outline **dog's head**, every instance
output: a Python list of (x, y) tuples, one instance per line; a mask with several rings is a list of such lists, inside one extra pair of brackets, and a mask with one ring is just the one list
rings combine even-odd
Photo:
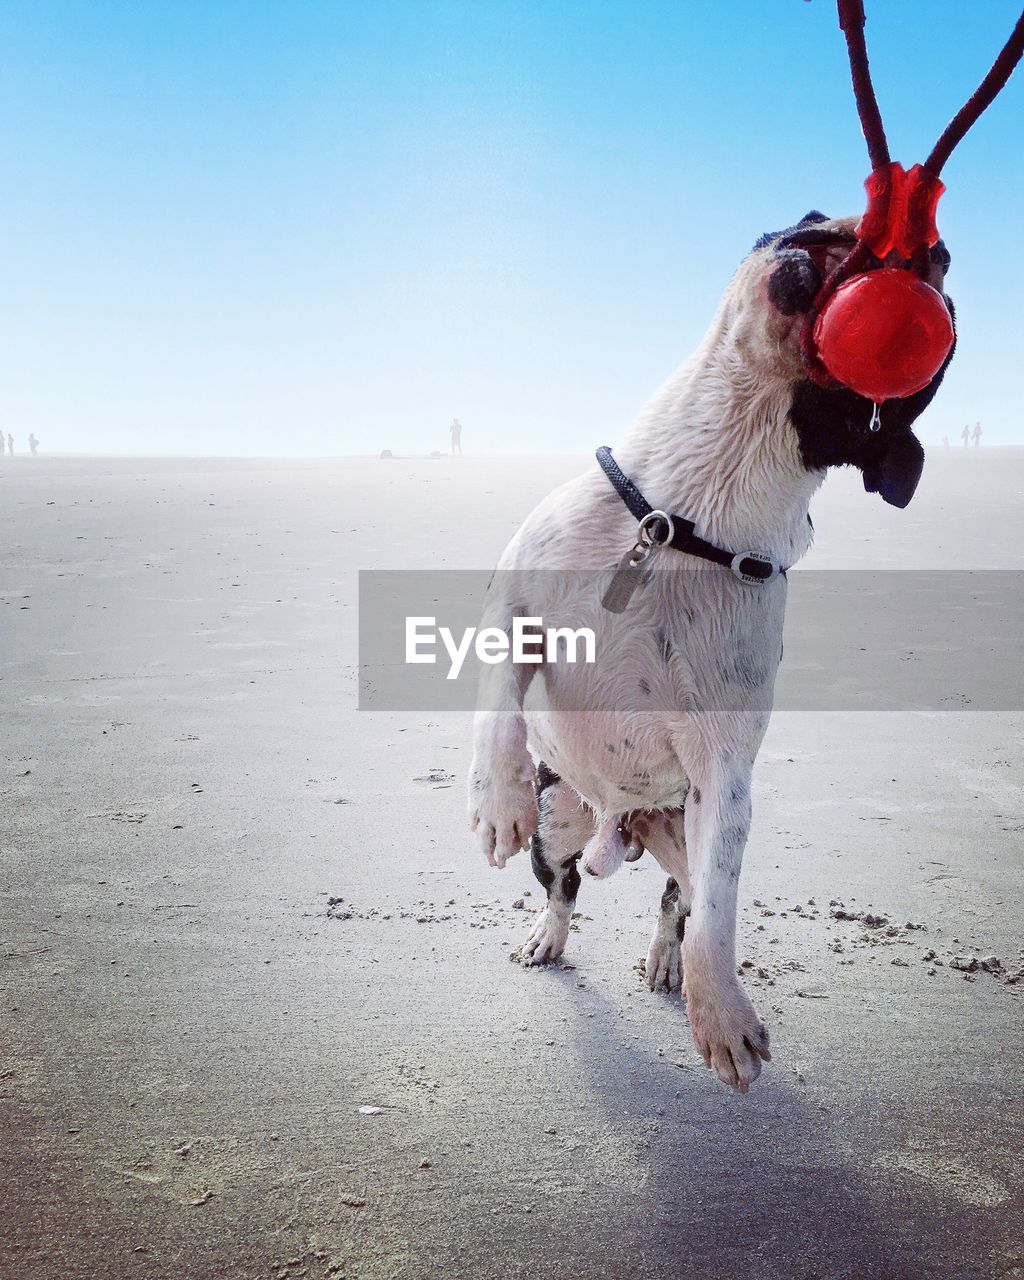
[[(808, 469), (850, 464), (862, 470), (865, 490), (878, 493), (890, 504), (904, 508), (912, 498), (923, 468), (924, 451), (911, 427), (935, 395), (953, 351), (929, 385), (909, 397), (885, 401), (880, 408), (881, 428), (871, 432), (872, 401), (844, 387), (824, 388), (807, 378), (799, 353), (800, 330), (823, 280), (854, 246), (856, 218), (830, 219), (814, 210), (789, 229), (761, 236), (733, 281), (733, 296), (745, 302), (744, 311), (758, 317), (761, 341), (745, 343), (746, 351), (766, 366), (758, 372), (792, 382), (790, 420), (799, 440), (801, 457)], [(951, 257), (941, 240), (931, 250), (927, 282), (939, 291), (953, 317), (953, 304), (944, 292), (944, 281)]]

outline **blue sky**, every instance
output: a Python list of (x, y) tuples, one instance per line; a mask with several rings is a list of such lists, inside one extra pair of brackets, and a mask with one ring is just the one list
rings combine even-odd
[[(0, 417), (16, 437), (34, 429), (47, 449), (81, 452), (328, 454), (443, 448), (452, 414), (464, 421), (466, 450), (583, 449), (618, 437), (650, 393), (698, 342), (732, 269), (761, 231), (789, 223), (814, 205), (830, 213), (859, 211), (867, 162), (849, 87), (844, 48), (831, 0), (589, 0), (417, 0), (75, 3), (9, 0), (0, 10), (0, 151), (5, 179), (0, 248), (4, 291)], [(991, 442), (1023, 442), (1021, 210), (1024, 206), (1024, 72), (1020, 72), (948, 164), (939, 224), (954, 258), (948, 286), (958, 305), (960, 352), (921, 433), (934, 441), (980, 418)], [(973, 89), (1016, 20), (1015, 0), (868, 0), (868, 45), (894, 157), (920, 161), (947, 120)]]

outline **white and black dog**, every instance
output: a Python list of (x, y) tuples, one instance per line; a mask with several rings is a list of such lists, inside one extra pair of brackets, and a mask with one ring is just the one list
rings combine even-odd
[[(562, 954), (582, 870), (601, 877), (647, 849), (670, 877), (646, 960), (648, 985), (684, 989), (693, 1036), (705, 1060), (728, 1085), (744, 1093), (769, 1058), (767, 1030), (737, 977), (735, 941), (738, 879), (750, 822), (752, 768), (769, 719), (781, 646), (787, 587), (783, 569), (796, 563), (811, 543), (809, 501), (831, 465), (857, 465), (867, 490), (902, 508), (910, 501), (922, 470), (923, 451), (910, 426), (933, 397), (945, 367), (925, 390), (881, 406), (881, 429), (869, 430), (873, 405), (847, 388), (823, 389), (806, 378), (799, 351), (799, 328), (824, 276), (853, 246), (855, 219), (831, 220), (813, 212), (785, 232), (762, 237), (735, 274), (702, 345), (644, 409), (616, 452), (619, 488), (597, 467), (555, 491), (529, 515), (500, 561), (492, 586), (487, 611), (506, 629), (516, 615), (595, 629), (598, 657), (596, 664), (493, 665), (484, 670), (469, 783), (471, 824), (491, 865), (502, 867), (519, 848), (531, 847), (534, 870), (548, 897), (524, 947), (527, 962), (540, 965)], [(626, 606), (604, 607), (595, 577), (606, 583), (638, 538), (638, 518), (621, 491), (628, 484), (659, 512), (674, 514), (714, 547), (770, 566), (752, 582), (749, 562), (726, 567), (662, 545)], [(930, 281), (941, 293), (949, 256), (941, 242), (931, 252)]]

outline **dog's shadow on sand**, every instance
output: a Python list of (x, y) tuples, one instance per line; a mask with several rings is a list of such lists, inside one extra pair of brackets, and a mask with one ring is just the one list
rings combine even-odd
[[(880, 1119), (816, 1102), (782, 1064), (771, 1063), (746, 1097), (735, 1096), (711, 1077), (691, 1044), (674, 1059), (658, 1056), (657, 1041), (642, 1033), (627, 1045), (621, 1040), (622, 1009), (575, 970), (553, 967), (536, 978), (563, 990), (567, 1037), (581, 1072), (580, 1084), (603, 1113), (608, 1132), (615, 1135), (631, 1168), (614, 1190), (612, 1214), (603, 1203), (608, 1187), (595, 1188), (576, 1274), (587, 1276), (757, 1277), (761, 1280), (921, 1280), (938, 1275), (992, 1275), (1000, 1209), (965, 1204), (920, 1180), (874, 1164)], [(665, 1033), (679, 1046), (690, 1040), (683, 1001), (662, 996), (665, 1013), (679, 1022)], [(909, 1135), (892, 1132), (888, 1141), (899, 1143)]]

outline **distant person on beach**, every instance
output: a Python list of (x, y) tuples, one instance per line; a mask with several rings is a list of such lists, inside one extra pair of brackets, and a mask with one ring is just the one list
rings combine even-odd
[(30, 450), (31, 456), (36, 457), (39, 443), (33, 432), (28, 435), (28, 443)]
[(961, 435), (964, 447), (967, 449), (969, 442), (970, 429), (968, 425), (965, 425), (961, 433)]
[(451, 440), (451, 455), (462, 454), (461, 443), (462, 425), (456, 417), (449, 428)]
[[(7, 433), (7, 443), (9, 455), (14, 457), (14, 439), (12, 433)], [(2, 434), (0, 434), (0, 443), (2, 443)]]
[(975, 447), (980, 447), (980, 442), (982, 434), (982, 430), (980, 422), (977, 422), (972, 436)]

